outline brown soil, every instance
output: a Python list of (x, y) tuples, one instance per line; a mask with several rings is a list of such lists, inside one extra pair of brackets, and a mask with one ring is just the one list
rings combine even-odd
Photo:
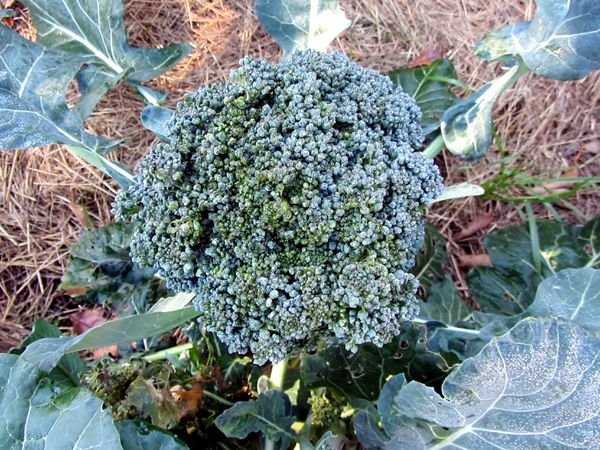
[[(117, 189), (114, 184), (58, 146), (30, 150), (0, 153), (0, 196), (2, 207), (0, 215), (0, 347), (5, 349), (19, 342), (37, 317), (62, 318), (77, 305), (57, 289), (62, 272), (68, 261), (68, 247), (76, 240), (86, 213), (97, 226), (110, 221), (110, 203)], [(477, 88), (500, 72), (500, 67), (477, 58), (472, 51), (474, 45), (484, 34), (505, 24), (532, 17), (535, 10), (535, 1), (494, 2), (479, 0), (342, 0), (342, 6), (354, 23), (334, 44), (364, 66), (384, 71), (397, 68), (427, 49), (444, 48), (456, 64), (460, 79)], [(169, 104), (174, 105), (187, 92), (212, 82), (224, 80), (242, 56), (253, 55), (275, 60), (281, 55), (278, 47), (263, 31), (253, 15), (253, 0), (125, 0), (130, 43), (137, 46), (161, 46), (180, 41), (192, 42), (194, 52), (173, 70), (153, 83), (155, 87), (170, 93)], [(523, 167), (531, 174), (548, 174), (575, 167), (579, 176), (598, 175), (600, 154), (600, 73), (577, 82), (560, 82), (527, 75), (500, 101), (496, 111), (497, 127), (511, 157), (507, 167)], [(90, 132), (128, 140), (113, 156), (132, 168), (155, 139), (140, 126), (139, 115), (144, 103), (126, 87), (119, 87), (104, 100), (88, 123)], [(503, 203), (470, 199), (446, 203), (433, 208), (430, 217), (450, 237), (484, 212), (494, 213), (497, 219), (460, 246), (450, 240), (454, 266), (457, 254), (478, 250), (480, 236), (494, 227), (519, 220), (516, 208)], [(484, 161), (472, 166), (446, 154), (437, 158), (450, 184), (462, 181), (481, 183), (498, 173), (498, 153), (495, 148)], [(598, 214), (598, 196), (592, 192), (579, 194), (568, 201), (577, 211), (562, 203), (554, 205), (560, 213), (576, 221)], [(33, 34), (25, 11), (15, 19), (15, 28), (29, 37)], [(539, 214), (548, 214), (542, 207)], [(460, 281), (461, 271), (455, 273)]]

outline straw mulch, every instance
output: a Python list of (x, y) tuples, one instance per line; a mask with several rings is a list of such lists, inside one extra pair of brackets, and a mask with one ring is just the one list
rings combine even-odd
[[(117, 188), (113, 183), (56, 145), (47, 148), (0, 153), (0, 196), (2, 207), (0, 215), (0, 347), (5, 349), (18, 343), (38, 317), (61, 319), (78, 305), (56, 289), (68, 261), (68, 247), (75, 241), (87, 214), (97, 226), (111, 221), (110, 205)], [(472, 53), (473, 45), (487, 32), (507, 23), (532, 17), (535, 7), (534, 1), (494, 2), (479, 0), (342, 0), (342, 6), (354, 23), (335, 44), (362, 65), (384, 71), (403, 65), (423, 51), (443, 47), (455, 62), (461, 79), (476, 88), (500, 72), (499, 67), (476, 58)], [(252, 0), (125, 0), (130, 41), (135, 46), (161, 46), (180, 41), (190, 42), (194, 47), (194, 53), (166, 75), (154, 82), (154, 86), (169, 93), (171, 107), (187, 92), (209, 83), (223, 80), (245, 54), (276, 60), (280, 54), (278, 48), (262, 30), (254, 17)], [(583, 175), (599, 174), (597, 162), (600, 155), (600, 76), (596, 74), (582, 81), (565, 83), (528, 76), (519, 82), (513, 91), (502, 98), (496, 112), (498, 129), (514, 159), (511, 166), (527, 165), (530, 172), (542, 174), (592, 161), (577, 173)], [(120, 86), (104, 100), (87, 124), (91, 132), (115, 138), (127, 138), (127, 142), (113, 156), (132, 168), (152, 143), (154, 137), (140, 126), (139, 114), (144, 105), (134, 93)], [(479, 232), (478, 236), (495, 226), (516, 220), (515, 208), (491, 202), (463, 200), (434, 207), (431, 217), (449, 237), (485, 211), (494, 213), (498, 219)], [(447, 155), (437, 158), (450, 183), (465, 181), (480, 183), (497, 173), (497, 151), (473, 167)], [(584, 215), (591, 216), (598, 213), (596, 196), (585, 193), (572, 201)], [(29, 36), (32, 31), (25, 11), (16, 19), (15, 28)], [(477, 251), (478, 239), (460, 246), (451, 241), (451, 249), (456, 252)]]

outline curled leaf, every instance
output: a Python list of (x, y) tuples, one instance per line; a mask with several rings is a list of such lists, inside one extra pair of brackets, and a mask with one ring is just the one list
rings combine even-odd
[(499, 96), (513, 85), (527, 70), (524, 66), (516, 64), (502, 76), (484, 86), (467, 99), (447, 109), (443, 115), (441, 126), (442, 133), (445, 145), (450, 152), (468, 161), (477, 161), (485, 155), (492, 142), (493, 133), (492, 112), (494, 104)]

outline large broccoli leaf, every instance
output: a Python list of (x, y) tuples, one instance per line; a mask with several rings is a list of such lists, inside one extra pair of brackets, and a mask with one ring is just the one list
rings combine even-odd
[(44, 374), (33, 365), (14, 355), (0, 354), (0, 449), (56, 449), (60, 448), (121, 450), (119, 435), (114, 425), (110, 412), (104, 409), (101, 400), (93, 396), (88, 390), (76, 387), (66, 380)]
[(552, 316), (566, 318), (576, 322), (589, 331), (598, 335), (600, 334), (600, 323), (598, 319), (600, 315), (600, 270), (586, 268), (582, 269), (567, 269), (541, 282), (538, 288), (534, 302), (530, 306), (528, 312), (534, 316)]
[(89, 151), (105, 153), (114, 146), (115, 142), (91, 135), (84, 131), (81, 117), (67, 107), (65, 96), (68, 85), (80, 68), (81, 62), (60, 51), (51, 50), (26, 40), (7, 27), (0, 25), (0, 149), (14, 149), (32, 147), (58, 143), (84, 148)]
[(83, 129), (83, 120), (78, 111), (68, 108), (64, 97), (69, 83), (80, 68), (81, 62), (58, 50), (51, 50), (28, 41), (9, 29), (0, 24), (0, 149), (15, 149), (54, 144), (66, 144), (71, 152), (113, 177), (121, 186), (127, 186), (133, 178), (130, 171), (103, 156), (119, 143), (89, 134)]
[(573, 80), (583, 78), (591, 72), (600, 69), (600, 3), (596, 0), (537, 0), (538, 9), (532, 21), (513, 24), (490, 33), (477, 45), (477, 54), (491, 60), (516, 55), (520, 56), (531, 71), (539, 75), (560, 80)]
[[(81, 102), (86, 104), (80, 108), (83, 115), (89, 114), (101, 96), (122, 78), (135, 84), (146, 81), (161, 75), (182, 59), (191, 51), (191, 47), (184, 43), (158, 49), (154, 48), (136, 48), (129, 45), (126, 32), (122, 0), (107, 0), (93, 2), (77, 0), (22, 0), (28, 6), (38, 33), (38, 42), (50, 48), (60, 49), (73, 55), (74, 59), (91, 65), (85, 79), (78, 79), (82, 96)], [(99, 71), (107, 73), (94, 74)]]
[(572, 322), (553, 318), (549, 319), (527, 319), (521, 322), (508, 333), (485, 346), (479, 355), (466, 361), (445, 380), (442, 388), (443, 397), (431, 388), (417, 382), (405, 383), (402, 374), (388, 382), (379, 399), (379, 414), (383, 430), (376, 425), (376, 416), (367, 412), (360, 412), (355, 419), (355, 428), (360, 439), (367, 448), (379, 447), (384, 449), (467, 448), (473, 450), (495, 448), (596, 448), (600, 438), (600, 392), (597, 388), (600, 377), (600, 341)]
[(321, 51), (325, 51), (327, 47), (335, 37), (346, 29), (351, 24), (339, 6), (338, 0), (256, 0), (256, 13), (265, 30), (272, 36), (287, 54), (291, 53), (296, 50), (313, 49)]

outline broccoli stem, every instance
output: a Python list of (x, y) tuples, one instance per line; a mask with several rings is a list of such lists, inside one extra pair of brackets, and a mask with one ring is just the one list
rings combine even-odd
[(282, 390), (285, 376), (287, 368), (288, 359), (286, 358), (277, 363), (273, 364), (270, 377), (271, 389)]
[(444, 142), (442, 134), (441, 134), (431, 142), (425, 149), (422, 153), (426, 157), (432, 159), (436, 157), (440, 153), (444, 146)]
[[(283, 386), (288, 363), (288, 359), (284, 357), (284, 359), (272, 365), (270, 380), (271, 388), (278, 390), (283, 390)], [(266, 439), (265, 444), (264, 450), (275, 450), (275, 442), (270, 439)]]

